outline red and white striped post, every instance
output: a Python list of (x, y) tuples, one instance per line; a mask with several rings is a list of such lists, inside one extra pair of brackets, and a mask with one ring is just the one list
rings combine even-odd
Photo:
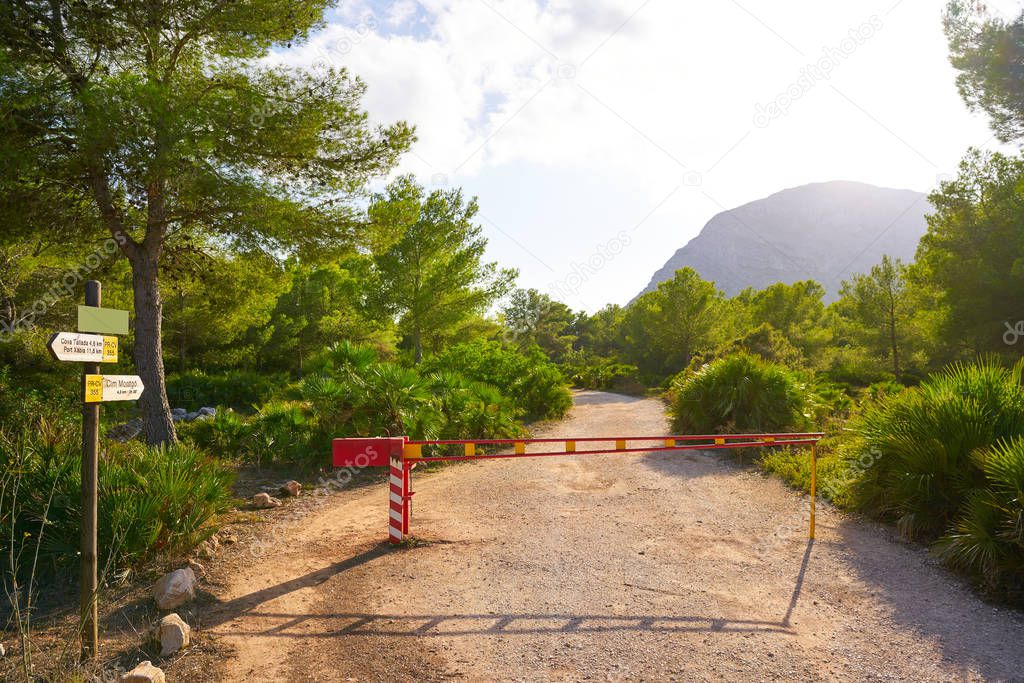
[(405, 460), (404, 453), (407, 437), (377, 437), (375, 438), (338, 438), (333, 440), (332, 449), (332, 464), (336, 467), (347, 469), (354, 473), (368, 467), (389, 467), (389, 542), (398, 544), (409, 537), (410, 500), (412, 496), (410, 471), (414, 463)]
[(412, 463), (407, 462), (399, 455), (391, 455), (390, 460), (389, 493), (389, 541), (394, 545), (402, 542), (409, 537), (410, 529), (410, 505), (412, 496), (411, 485), (411, 469)]

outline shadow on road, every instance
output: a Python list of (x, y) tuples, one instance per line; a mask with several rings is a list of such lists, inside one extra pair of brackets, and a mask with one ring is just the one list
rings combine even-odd
[(740, 465), (734, 465), (718, 456), (716, 451), (698, 450), (671, 452), (653, 452), (645, 454), (640, 462), (645, 466), (661, 474), (687, 479), (695, 479), (706, 476), (720, 474), (727, 472), (731, 469), (740, 469)]
[[(219, 632), (225, 635), (253, 635), (289, 638), (318, 638), (352, 636), (403, 637), (445, 637), (479, 635), (523, 635), (580, 633), (639, 632), (775, 633), (791, 635), (790, 618), (799, 601), (814, 542), (809, 540), (803, 556), (788, 609), (781, 620), (754, 620), (691, 615), (633, 615), (556, 613), (480, 614), (377, 614), (360, 612), (314, 613), (303, 614), (257, 610), (260, 605), (293, 591), (324, 583), (333, 577), (387, 554), (390, 546), (382, 543), (350, 558), (280, 584), (216, 605), (209, 617), (208, 627), (236, 620), (238, 628)], [(272, 627), (256, 631), (245, 629), (245, 618), (280, 621)]]
[(573, 397), (574, 405), (596, 405), (619, 404), (627, 404), (639, 402), (646, 400), (645, 398), (612, 393), (586, 390), (573, 391)]
[(783, 626), (789, 627), (791, 617), (798, 603), (804, 582), (814, 544), (814, 540), (810, 539), (807, 543), (795, 584), (793, 593), (787, 610), (781, 622)]
[(258, 606), (292, 592), (324, 583), (333, 577), (387, 554), (393, 547), (385, 540), (354, 556), (290, 580), (222, 603), (211, 596), (213, 602), (209, 613), (204, 619), (206, 627), (224, 623), (245, 615)]
[[(262, 631), (220, 631), (224, 634), (309, 638), (352, 636), (416, 637), (445, 637), (479, 635), (522, 635), (614, 632), (618, 631), (671, 632), (775, 633), (794, 634), (786, 625), (776, 621), (740, 620), (701, 616), (664, 616), (581, 615), (568, 613), (478, 614), (377, 614), (352, 612), (299, 614), (272, 612), (251, 612), (246, 615), (263, 619), (280, 619), (282, 623)], [(296, 628), (310, 621), (317, 623), (309, 629)], [(325, 626), (325, 622), (340, 622), (337, 627)]]
[(863, 585), (868, 586), (890, 607), (892, 621), (938, 643), (945, 658), (962, 665), (973, 665), (986, 679), (1005, 680), (1024, 680), (1024, 646), (1024, 613), (1008, 607), (986, 604), (954, 575), (940, 564), (923, 546), (908, 544), (884, 537), (881, 527), (850, 519), (837, 526), (845, 557)]

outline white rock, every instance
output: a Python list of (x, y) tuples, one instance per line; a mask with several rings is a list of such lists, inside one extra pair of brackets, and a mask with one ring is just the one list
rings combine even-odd
[(149, 660), (142, 662), (130, 671), (123, 674), (119, 678), (120, 683), (165, 683), (165, 676), (163, 671), (159, 668), (154, 666)]
[(277, 507), (282, 505), (281, 501), (273, 497), (266, 493), (256, 493), (252, 499), (252, 505), (258, 509), (265, 509)]
[(6, 651), (4, 646), (1, 642), (0, 645), (0, 658), (5, 657), (6, 655)]
[(165, 575), (154, 586), (153, 595), (159, 609), (173, 609), (195, 598), (196, 579), (194, 571), (190, 568), (176, 570)]
[(190, 627), (178, 614), (172, 613), (162, 618), (157, 629), (157, 636), (161, 646), (161, 656), (165, 657), (175, 653), (190, 644)]
[(298, 482), (291, 479), (280, 487), (280, 492), (283, 497), (295, 497), (299, 495), (302, 489), (302, 485)]

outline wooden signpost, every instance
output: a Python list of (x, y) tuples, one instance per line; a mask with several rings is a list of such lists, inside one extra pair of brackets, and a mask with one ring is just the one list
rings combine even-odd
[(136, 376), (100, 374), (99, 363), (116, 363), (118, 359), (118, 338), (114, 335), (128, 333), (128, 311), (101, 308), (101, 283), (92, 280), (85, 283), (85, 305), (78, 307), (78, 332), (58, 332), (51, 337), (48, 345), (56, 360), (84, 363), (81, 388), (83, 401), (83, 453), (81, 469), (81, 587), (80, 591), (82, 659), (95, 659), (98, 654), (98, 580), (97, 557), (99, 420), (101, 403), (105, 401), (134, 400), (140, 397), (144, 389), (141, 379)]

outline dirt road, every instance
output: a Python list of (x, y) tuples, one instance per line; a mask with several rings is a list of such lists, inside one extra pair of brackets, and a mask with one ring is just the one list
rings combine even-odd
[[(1020, 613), (987, 605), (967, 592), (922, 549), (900, 543), (887, 530), (819, 507), (817, 542), (806, 542), (806, 499), (774, 479), (724, 463), (714, 455), (676, 453), (483, 461), (414, 477), (413, 532), (424, 544), (395, 551), (386, 547), (386, 493), (383, 485), (332, 494), (320, 508), (276, 525), (252, 561), (231, 564), (231, 573), (214, 569), (209, 586), (216, 600), (204, 617), (198, 634), (231, 655), (201, 676), (226, 681), (466, 680), (1024, 680), (1024, 619)], [(569, 419), (545, 430), (551, 436), (665, 433), (667, 427), (660, 402), (582, 391)]]

